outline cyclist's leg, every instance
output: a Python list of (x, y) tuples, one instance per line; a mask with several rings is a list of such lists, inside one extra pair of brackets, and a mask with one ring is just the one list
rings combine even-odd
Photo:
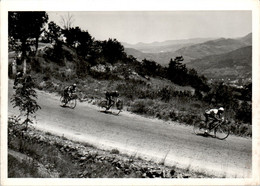
[(68, 103), (69, 99), (69, 95), (67, 91), (64, 91), (64, 99), (65, 105), (64, 106)]
[(208, 114), (204, 113), (205, 119), (205, 125), (206, 129), (205, 133), (208, 133), (208, 129), (207, 131), (208, 127), (209, 118)]
[(106, 97), (107, 101), (106, 110), (109, 110), (111, 102), (111, 98), (110, 97)]
[(111, 107), (115, 102), (112, 98), (111, 101)]

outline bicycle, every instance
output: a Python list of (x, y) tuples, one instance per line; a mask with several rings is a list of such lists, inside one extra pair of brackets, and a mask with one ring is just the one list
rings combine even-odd
[(227, 125), (228, 121), (226, 120), (222, 120), (224, 121), (214, 122), (213, 125), (212, 123), (210, 128), (207, 127), (205, 121), (200, 121), (202, 122), (196, 123), (194, 125), (193, 130), (196, 135), (205, 135), (205, 131), (207, 128), (210, 131), (212, 131), (213, 129), (214, 135), (211, 135), (210, 132), (208, 134), (206, 133), (208, 135), (212, 136), (218, 139), (223, 140), (227, 138), (229, 136), (230, 132), (229, 126)]
[(60, 102), (60, 106), (63, 107), (67, 106), (68, 107), (74, 109), (76, 107), (77, 101), (76, 101), (78, 97), (76, 94), (73, 94), (66, 99), (64, 95), (61, 95)]
[(115, 100), (117, 101), (113, 101), (113, 99), (111, 104), (109, 104), (108, 100), (104, 100), (99, 103), (99, 105), (101, 108), (105, 108), (106, 109), (105, 112), (107, 112), (111, 107), (116, 106), (116, 108), (118, 111), (119, 112), (115, 115), (120, 115), (118, 114), (122, 111), (123, 107), (123, 101), (119, 99)]

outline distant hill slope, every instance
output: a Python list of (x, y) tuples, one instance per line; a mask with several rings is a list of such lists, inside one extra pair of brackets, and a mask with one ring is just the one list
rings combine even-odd
[(203, 43), (194, 45), (187, 47), (185, 47), (176, 51), (175, 54), (180, 55), (187, 56), (192, 59), (196, 59), (211, 55), (214, 55), (223, 53), (230, 52), (237, 49), (250, 45), (246, 39), (245, 40), (241, 39), (230, 39), (220, 38), (220, 39), (208, 41)]
[[(181, 55), (185, 58), (183, 63), (187, 64), (193, 60), (205, 57), (206, 56), (215, 55), (230, 52), (237, 49), (248, 46), (252, 45), (252, 35), (251, 33), (243, 37), (234, 39), (227, 39), (223, 38), (212, 40), (197, 44), (186, 46), (179, 49), (173, 52), (149, 53), (145, 53), (140, 51), (136, 49), (125, 48), (125, 50), (128, 55), (132, 55), (138, 59), (143, 60), (144, 58), (155, 61), (162, 65), (168, 65), (171, 58), (175, 59), (174, 58)], [(180, 46), (184, 46), (182, 45), (180, 44)]]
[(162, 42), (144, 43), (130, 44), (122, 42), (123, 46), (126, 48), (132, 48), (144, 53), (155, 53), (170, 52), (174, 52), (179, 49), (196, 44), (201, 43), (214, 39), (215, 38), (194, 38), (192, 39), (174, 40), (169, 40)]
[(198, 73), (202, 74), (209, 78), (248, 78), (252, 76), (252, 49), (251, 45), (246, 47), (240, 48), (231, 52), (225, 53), (223, 54), (207, 56), (200, 59), (193, 60), (189, 63), (187, 65), (188, 68), (193, 68), (198, 71)]
[(146, 59), (155, 61), (156, 62), (164, 66), (167, 66), (169, 63), (171, 58), (174, 58), (175, 56), (172, 52), (156, 53), (144, 53), (138, 50), (131, 48), (125, 48), (125, 52), (129, 55), (131, 55), (138, 59), (137, 60), (141, 61), (146, 58)]

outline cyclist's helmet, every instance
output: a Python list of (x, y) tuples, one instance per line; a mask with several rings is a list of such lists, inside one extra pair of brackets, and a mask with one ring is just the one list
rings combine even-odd
[(221, 107), (217, 110), (223, 112), (224, 112), (224, 108), (222, 107)]

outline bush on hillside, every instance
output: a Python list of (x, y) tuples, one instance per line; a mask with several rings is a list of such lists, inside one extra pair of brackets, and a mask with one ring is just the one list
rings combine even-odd
[(252, 123), (252, 105), (249, 105), (247, 101), (246, 101), (242, 102), (242, 103), (239, 108), (236, 112), (236, 119), (237, 119), (244, 122), (248, 123)]

